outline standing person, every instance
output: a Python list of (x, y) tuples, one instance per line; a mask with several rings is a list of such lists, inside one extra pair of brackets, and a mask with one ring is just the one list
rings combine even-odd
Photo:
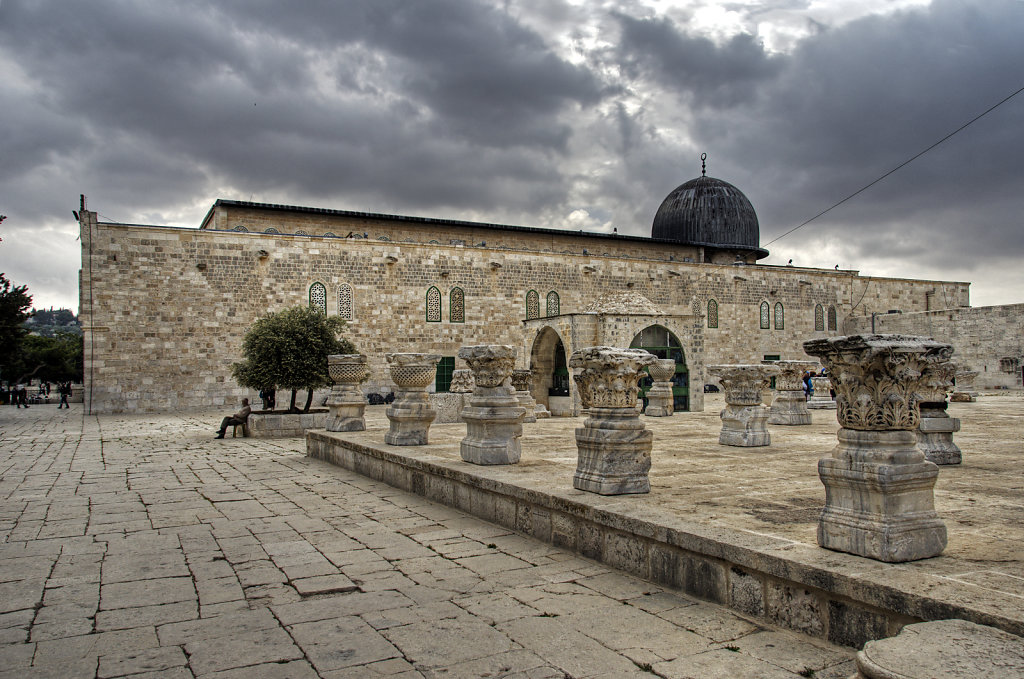
[(18, 383), (15, 388), (14, 396), (13, 397), (17, 407), (20, 409), (23, 405), (26, 409), (30, 407), (27, 402), (27, 390), (25, 385), (21, 383)]
[(226, 428), (231, 425), (245, 425), (251, 412), (248, 398), (242, 398), (242, 409), (238, 412), (230, 416), (223, 418), (217, 436), (214, 438), (221, 439), (225, 437)]
[(64, 407), (69, 409), (69, 405), (68, 400), (71, 395), (71, 387), (70, 383), (61, 383), (58, 389), (60, 396), (60, 402), (57, 409)]

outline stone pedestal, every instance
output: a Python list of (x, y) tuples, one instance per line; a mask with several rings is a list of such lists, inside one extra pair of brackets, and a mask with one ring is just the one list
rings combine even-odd
[(818, 366), (815, 362), (807, 361), (778, 361), (774, 365), (779, 368), (779, 374), (776, 379), (776, 395), (772, 403), (768, 423), (776, 425), (810, 425), (812, 421), (811, 414), (808, 409), (804, 391), (803, 375)]
[(832, 397), (830, 392), (831, 388), (831, 380), (827, 377), (811, 377), (813, 392), (807, 403), (807, 409), (836, 409), (836, 402)]
[(932, 679), (938, 677), (949, 679), (1024, 679), (1024, 642), (1020, 637), (996, 628), (958, 619), (949, 619), (905, 625), (897, 636), (868, 642), (856, 656), (857, 674), (850, 679)]
[(650, 491), (649, 475), (653, 434), (646, 429), (637, 411), (638, 384), (644, 367), (652, 364), (658, 359), (647, 351), (600, 346), (587, 348), (573, 352), (568, 365), (576, 371), (573, 377), (579, 391), (583, 408), (589, 409), (583, 427), (575, 430), (579, 462), (572, 482), (575, 488), (604, 495), (646, 493)]
[(978, 393), (975, 390), (974, 381), (979, 373), (977, 371), (962, 369), (957, 369), (955, 373), (955, 388), (950, 400), (954, 402), (976, 402)]
[(511, 376), (512, 385), (515, 391), (515, 395), (519, 403), (525, 410), (525, 415), (523, 419), (523, 423), (533, 423), (537, 421), (536, 408), (537, 405), (530, 391), (530, 386), (532, 375), (532, 371), (528, 370), (513, 370)]
[(328, 355), (328, 373), (334, 384), (327, 401), (329, 413), (325, 427), (328, 432), (365, 431), (364, 413), (367, 401), (362, 392), (360, 386), (369, 376), (366, 356), (359, 354), (350, 355)]
[(770, 444), (770, 436), (766, 425), (770, 409), (762, 404), (762, 390), (768, 387), (771, 377), (779, 373), (779, 368), (773, 365), (764, 364), (740, 365), (718, 365), (708, 367), (709, 374), (720, 381), (725, 395), (726, 407), (720, 412), (723, 425), (719, 439), (719, 444), (742, 447), (766, 446)]
[(941, 553), (946, 546), (946, 527), (934, 511), (934, 487), (939, 467), (927, 461), (916, 445), (920, 413), (917, 403), (918, 392), (934, 367), (950, 358), (952, 347), (926, 338), (897, 335), (860, 335), (813, 340), (804, 343), (805, 352), (818, 358), (827, 369), (837, 393), (838, 444), (830, 456), (819, 460), (818, 471), (826, 490), (826, 502), (818, 524), (817, 540), (820, 546), (887, 562), (902, 562), (932, 557)]
[(460, 348), (458, 354), (471, 368), (476, 386), (461, 415), (467, 426), (467, 436), (461, 441), (460, 450), (462, 459), (470, 463), (484, 465), (511, 464), (518, 462), (521, 456), (520, 438), (522, 434), (522, 423), (526, 410), (521, 406), (511, 386), (510, 377), (515, 361), (516, 349), (508, 345), (479, 345)]
[(665, 417), (673, 415), (674, 409), (674, 400), (671, 381), (675, 373), (675, 361), (671, 359), (658, 359), (647, 369), (654, 383), (647, 393), (647, 406), (644, 413), (650, 417)]
[(917, 396), (921, 415), (921, 419), (917, 431), (917, 446), (924, 454), (927, 460), (939, 465), (961, 464), (963, 455), (953, 441), (953, 433), (960, 430), (960, 420), (948, 416), (946, 398), (952, 390), (955, 367), (952, 363), (936, 363), (922, 379)]
[(389, 431), (385, 435), (385, 442), (390, 445), (426, 445), (428, 441), (428, 430), (437, 413), (433, 408), (426, 387), (436, 378), (436, 368), (441, 356), (436, 354), (404, 353), (385, 354), (389, 366), (391, 377), (396, 384), (395, 401), (385, 410), (390, 423)]
[(534, 410), (535, 418), (540, 419), (550, 418), (551, 414), (543, 403), (535, 402)]

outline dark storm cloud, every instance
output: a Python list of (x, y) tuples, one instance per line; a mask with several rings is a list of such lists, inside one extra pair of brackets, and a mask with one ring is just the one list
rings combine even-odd
[(687, 93), (693, 95), (687, 102), (700, 107), (734, 106), (751, 99), (753, 85), (778, 73), (780, 59), (769, 56), (753, 36), (746, 34), (736, 35), (721, 46), (706, 37), (690, 35), (680, 26), (665, 18), (636, 18), (617, 13), (613, 15), (620, 25), (621, 35), (618, 51), (620, 62), (627, 72), (635, 76), (647, 74), (673, 94)]
[[(1024, 46), (1017, 29), (1024, 24), (1024, 3), (999, 1), (974, 5), (940, 0), (929, 7), (885, 17), (870, 17), (807, 38), (788, 58), (779, 74), (756, 84), (756, 98), (743, 109), (698, 110), (695, 130), (742, 169), (736, 178), (748, 187), (762, 220), (762, 242), (813, 216), (921, 151), (1024, 84)], [(957, 254), (981, 256), (1024, 252), (1020, 220), (1012, 218), (1013, 206), (1020, 212), (1020, 189), (1024, 176), (1019, 154), (1024, 150), (1018, 124), (1024, 112), (1024, 94), (934, 150), (794, 235), (798, 238), (821, 232), (850, 241), (860, 257), (908, 256), (901, 248), (879, 248), (875, 240), (897, 227), (923, 247), (934, 240), (965, 247)], [(789, 245), (792, 235), (779, 244)]]

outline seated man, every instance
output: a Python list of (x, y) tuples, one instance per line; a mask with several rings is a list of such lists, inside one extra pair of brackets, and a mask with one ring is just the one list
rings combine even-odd
[(223, 418), (217, 436), (214, 438), (220, 439), (224, 438), (227, 427), (233, 425), (245, 425), (248, 417), (251, 413), (251, 409), (247, 398), (243, 398), (242, 403), (242, 409), (238, 412), (230, 416)]

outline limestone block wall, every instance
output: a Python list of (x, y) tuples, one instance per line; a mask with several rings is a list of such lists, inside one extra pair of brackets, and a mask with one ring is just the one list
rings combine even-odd
[[(880, 315), (875, 317), (875, 331), (881, 333), (898, 333), (927, 336), (953, 345), (955, 351), (953, 360), (979, 372), (974, 385), (981, 389), (1002, 388), (1019, 389), (1024, 387), (1024, 304), (967, 308), (953, 308), (924, 312)], [(856, 332), (871, 332), (871, 318), (858, 318), (853, 326)]]
[[(311, 284), (325, 285), (328, 314), (339, 314), (344, 298), (350, 299), (351, 316), (346, 334), (369, 359), (371, 374), (365, 391), (391, 391), (383, 354), (392, 351), (420, 351), (454, 357), (464, 344), (500, 343), (523, 347), (516, 367), (529, 367), (530, 344), (524, 332), (527, 292), (537, 290), (542, 318), (548, 292), (557, 293), (560, 317), (577, 313), (607, 293), (630, 290), (646, 297), (666, 315), (688, 317), (674, 332), (686, 346), (688, 365), (759, 361), (766, 355), (803, 359), (802, 342), (809, 337), (841, 332), (814, 332), (814, 304), (835, 305), (840, 320), (863, 312), (865, 297), (855, 298), (867, 280), (851, 272), (750, 265), (720, 265), (665, 259), (666, 248), (631, 240), (605, 239), (609, 255), (594, 254), (571, 234), (543, 237), (572, 244), (578, 252), (544, 252), (528, 233), (521, 248), (491, 245), (500, 232), (488, 231), (486, 247), (466, 236), (466, 227), (437, 227), (430, 242), (400, 242), (403, 224), (397, 222), (388, 240), (96, 223), (95, 213), (81, 212), (82, 258), (80, 313), (85, 337), (85, 397), (91, 412), (140, 412), (195, 408), (234, 408), (241, 396), (253, 396), (233, 383), (229, 366), (239, 359), (243, 333), (260, 315), (308, 302)], [(936, 282), (870, 278), (875, 299), (922, 300)], [(563, 324), (573, 346), (598, 332), (581, 321)], [(440, 294), (440, 321), (427, 320), (427, 292), (434, 287)], [(759, 329), (759, 305), (766, 300), (772, 307), (772, 329)], [(451, 293), (457, 289), (465, 296), (464, 318), (453, 317)], [(712, 298), (718, 304), (719, 328), (707, 328), (707, 305)], [(625, 321), (614, 340), (627, 346), (635, 329)], [(296, 231), (310, 215), (295, 215), (295, 224), (282, 223), (278, 214), (278, 226)], [(775, 329), (775, 303), (783, 305), (784, 322)], [(965, 301), (967, 284), (952, 284)], [(515, 245), (518, 232), (500, 236)]]

